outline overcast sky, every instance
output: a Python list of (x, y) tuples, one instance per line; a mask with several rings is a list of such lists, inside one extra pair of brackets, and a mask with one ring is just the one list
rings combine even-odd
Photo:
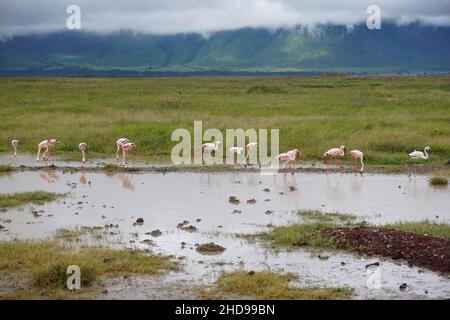
[(207, 35), (212, 32), (247, 27), (262, 27), (274, 29), (301, 25), (313, 27), (319, 24), (330, 23), (349, 26), (366, 21), (366, 8), (373, 3), (381, 7), (381, 19), (392, 20), (402, 24), (417, 21), (427, 24), (450, 26), (450, 0), (163, 0), (0, 0), (0, 38), (20, 34), (39, 33), (63, 30), (66, 28), (66, 20), (68, 16), (66, 9), (68, 5), (75, 4), (81, 7), (81, 26), (83, 30), (102, 32), (112, 32), (125, 29), (156, 34), (190, 33), (195, 32)]

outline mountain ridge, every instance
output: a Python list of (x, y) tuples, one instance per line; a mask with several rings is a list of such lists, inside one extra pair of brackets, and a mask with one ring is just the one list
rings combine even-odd
[(340, 26), (325, 25), (313, 32), (302, 29), (281, 29), (275, 30), (247, 28), (230, 31), (217, 32), (206, 38), (198, 34), (183, 34), (163, 36), (135, 33), (123, 31), (105, 35), (82, 31), (66, 31), (41, 35), (16, 36), (12, 38), (0, 41), (0, 71), (59, 70), (79, 68), (95, 71), (119, 70), (131, 72), (207, 72), (211, 71), (228, 72), (349, 72), (387, 73), (450, 72), (450, 28), (425, 26), (418, 24), (399, 26), (392, 24), (384, 24), (381, 30), (369, 30), (363, 25), (359, 25), (350, 30)]

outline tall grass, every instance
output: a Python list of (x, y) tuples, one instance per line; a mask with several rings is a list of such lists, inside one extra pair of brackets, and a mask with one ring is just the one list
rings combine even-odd
[(37, 203), (39, 204), (45, 202), (53, 201), (60, 197), (64, 195), (60, 194), (52, 193), (41, 191), (35, 191), (33, 192), (26, 192), (6, 194), (0, 194), (0, 208), (13, 207), (18, 206), (29, 203)]
[(349, 299), (353, 294), (353, 290), (348, 288), (302, 288), (289, 286), (289, 282), (295, 276), (291, 274), (280, 274), (268, 271), (258, 272), (253, 272), (237, 271), (221, 275), (217, 281), (217, 288), (220, 292), (236, 294), (242, 296), (265, 300), (286, 299), (324, 300), (337, 299)]
[[(141, 156), (168, 156), (175, 143), (170, 140), (172, 131), (177, 128), (192, 130), (194, 120), (203, 120), (203, 130), (210, 128), (276, 128), (280, 129), (280, 150), (287, 150), (295, 147), (302, 150), (303, 159), (319, 159), (325, 150), (340, 145), (365, 151), (365, 162), (373, 164), (397, 164), (408, 163), (407, 152), (429, 145), (433, 148), (427, 163), (443, 163), (450, 159), (450, 138), (449, 77), (354, 78), (337, 76), (324, 77), (255, 77), (126, 79), (102, 78), (0, 78), (0, 110), (2, 117), (0, 136), (0, 152), (11, 151), (9, 141), (14, 138), (21, 139), (20, 152), (35, 152), (36, 144), (42, 139), (55, 137), (62, 141), (54, 150), (58, 153), (78, 152), (78, 142), (85, 141), (89, 146), (89, 152), (108, 155), (115, 154), (115, 139), (123, 135), (133, 140), (138, 146), (133, 152)], [(183, 98), (174, 107), (166, 103), (167, 97), (175, 95), (179, 91), (183, 91)]]

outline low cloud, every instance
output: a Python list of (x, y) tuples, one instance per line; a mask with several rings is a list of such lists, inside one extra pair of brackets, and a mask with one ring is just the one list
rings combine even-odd
[(21, 34), (54, 32), (66, 29), (66, 8), (73, 3), (81, 8), (81, 25), (83, 30), (104, 33), (126, 30), (155, 34), (199, 33), (206, 35), (213, 32), (247, 27), (276, 29), (281, 28), (289, 28), (301, 25), (310, 28), (323, 24), (333, 24), (349, 26), (365, 22), (367, 17), (366, 8), (373, 3), (381, 8), (381, 19), (402, 24), (416, 22), (436, 26), (450, 26), (450, 0), (369, 0), (343, 0), (334, 2), (329, 0), (168, 0), (162, 2), (158, 0), (121, 0), (115, 1), (97, 0), (0, 0), (0, 37), (8, 37)]

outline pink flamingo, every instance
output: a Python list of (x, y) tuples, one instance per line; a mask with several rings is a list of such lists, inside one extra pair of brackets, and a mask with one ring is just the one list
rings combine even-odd
[(202, 164), (203, 162), (204, 151), (208, 151), (210, 153), (214, 152), (212, 151), (217, 151), (219, 148), (220, 143), (221, 145), (221, 141), (216, 141), (213, 143), (206, 143), (201, 145), (202, 153)]
[(229, 151), (231, 156), (233, 156), (233, 163), (235, 162), (235, 158), (234, 155), (236, 154), (238, 155), (242, 153), (243, 149), (242, 147), (230, 147)]
[(87, 144), (83, 142), (79, 144), (79, 150), (80, 150), (82, 154), (82, 158), (81, 162), (84, 164), (86, 161), (85, 156), (85, 152), (87, 148)]
[[(52, 139), (48, 140), (45, 140), (41, 141), (38, 145), (38, 151), (36, 161), (40, 161), (40, 153), (42, 149), (46, 149), (45, 150), (43, 154), (43, 160), (45, 161), (49, 159), (50, 155), (50, 153), (53, 147), (60, 142), (58, 139)], [(48, 153), (48, 158), (47, 156)]]
[(258, 143), (256, 142), (251, 142), (246, 145), (247, 154), (245, 158), (245, 163), (244, 165), (246, 168), (247, 164), (247, 159), (249, 156), (251, 150), (256, 150), (258, 146)]
[(116, 141), (117, 150), (116, 153), (116, 158), (118, 162), (120, 160), (119, 156), (119, 152), (123, 145), (131, 142), (129, 139), (125, 138), (118, 138)]
[(360, 159), (361, 167), (359, 171), (361, 175), (364, 171), (364, 164), (363, 159), (364, 155), (363, 152), (362, 152), (358, 150), (351, 150), (350, 152), (354, 160), (354, 171), (356, 175), (357, 169), (357, 160)]
[(13, 146), (14, 153), (14, 157), (17, 158), (17, 148), (20, 142), (19, 140), (15, 139), (14, 138), (11, 142), (12, 148)]
[(335, 161), (336, 159), (338, 166), (340, 163), (339, 157), (343, 157), (344, 156), (346, 151), (346, 147), (345, 146), (341, 146), (338, 148), (333, 148), (325, 152), (323, 156), (326, 157), (331, 157), (331, 161), (332, 163), (334, 159)]
[(295, 168), (295, 163), (297, 158), (300, 157), (301, 152), (297, 149), (293, 149), (285, 153), (279, 154), (276, 158), (277, 160), (284, 161), (282, 169), (283, 169), (284, 172), (287, 163), (291, 162), (292, 164), (292, 175), (294, 174)]
[(128, 143), (122, 144), (122, 165), (125, 166), (127, 158), (127, 154), (137, 145), (133, 144), (135, 143), (129, 142)]

